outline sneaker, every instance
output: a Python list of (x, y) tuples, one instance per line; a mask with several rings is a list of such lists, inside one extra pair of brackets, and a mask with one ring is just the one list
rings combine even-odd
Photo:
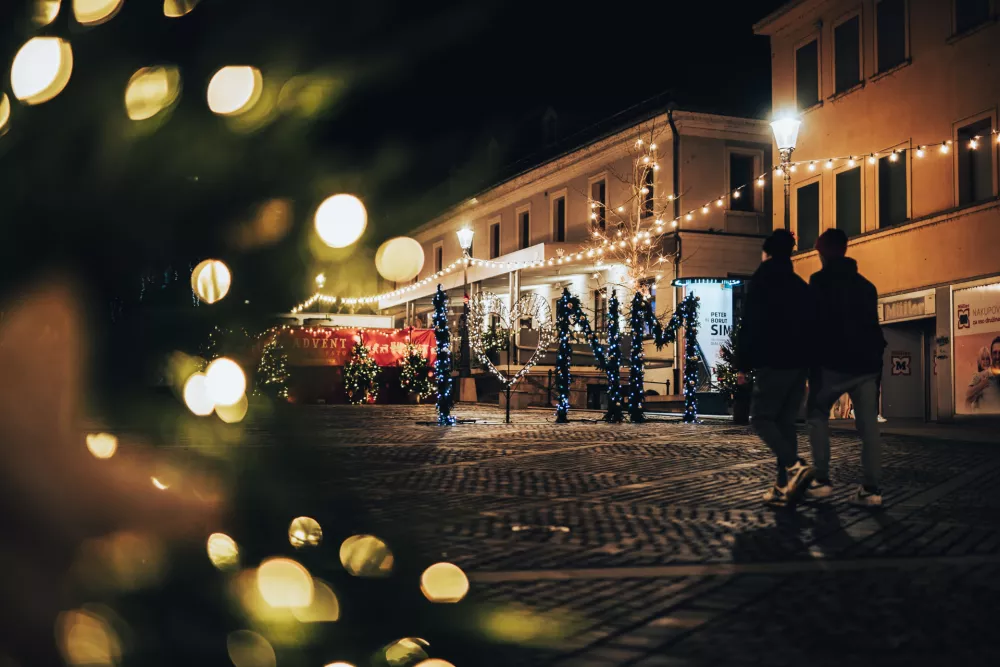
[(791, 498), (799, 496), (808, 486), (815, 474), (815, 469), (800, 458), (792, 465), (787, 468), (788, 483), (785, 488), (787, 495)]
[(763, 494), (764, 503), (774, 506), (785, 506), (789, 504), (790, 500), (789, 496), (787, 492), (787, 487), (783, 488), (776, 484)]
[(824, 498), (830, 496), (832, 493), (832, 486), (829, 480), (812, 479), (810, 482), (805, 491), (805, 496), (809, 498)]
[(860, 485), (857, 490), (849, 499), (849, 503), (856, 506), (865, 507), (881, 507), (883, 503), (882, 494), (880, 490), (870, 490)]
[(877, 416), (877, 421), (880, 423), (887, 423), (885, 422), (889, 421), (880, 414), (878, 415)]

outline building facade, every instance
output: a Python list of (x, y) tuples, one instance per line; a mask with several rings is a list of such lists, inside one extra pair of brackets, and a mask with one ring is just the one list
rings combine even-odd
[[(1000, 202), (998, 198), (997, 112), (1000, 101), (1000, 31), (997, 0), (795, 0), (754, 25), (755, 33), (770, 37), (772, 56), (772, 94), (775, 113), (794, 110), (802, 122), (792, 159), (790, 208), (792, 229), (797, 235), (800, 251), (792, 258), (798, 273), (806, 278), (821, 267), (812, 245), (821, 231), (838, 226), (850, 236), (849, 254), (878, 289), (886, 347), (882, 407), (885, 417), (942, 420), (1000, 414)], [(774, 191), (774, 227), (783, 226), (784, 198), (778, 190)]]
[[(654, 290), (657, 314), (672, 312), (685, 289), (670, 287), (675, 277), (749, 277), (759, 262), (762, 237), (770, 229), (770, 186), (757, 187), (757, 177), (771, 170), (770, 131), (766, 121), (672, 110), (600, 139), (529, 170), (462, 203), (410, 233), (422, 245), (425, 258), (424, 268), (409, 286), (393, 284), (377, 300), (379, 312), (395, 315), (398, 325), (426, 326), (432, 310), (431, 298), (439, 283), (448, 291), (457, 326), (466, 275), (472, 295), (483, 290), (496, 293), (507, 307), (529, 290), (544, 297), (553, 311), (564, 286), (581, 299), (592, 322), (602, 329), (606, 319), (608, 288), (622, 283), (622, 266), (585, 255), (594, 228), (602, 222), (601, 209), (615, 207), (629, 196), (629, 183), (618, 176), (630, 173), (632, 165), (629, 149), (640, 138), (656, 143), (656, 167), (647, 184), (653, 199), (670, 201), (665, 221), (670, 231), (662, 240), (660, 249), (666, 261), (657, 267)], [(681, 370), (676, 348), (658, 351), (648, 346), (647, 390), (674, 395)], [(456, 232), (465, 227), (475, 232), (467, 266)], [(570, 398), (577, 407), (594, 404), (583, 387)], [(632, 294), (618, 288), (623, 313)], [(599, 385), (602, 376), (594, 371), (588, 381)], [(534, 371), (538, 377), (548, 373), (544, 363)], [(582, 367), (575, 375), (587, 377), (587, 370)], [(573, 362), (587, 363), (581, 354)]]

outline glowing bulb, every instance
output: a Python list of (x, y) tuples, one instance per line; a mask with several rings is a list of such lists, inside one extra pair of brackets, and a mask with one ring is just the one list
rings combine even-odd
[(689, 212), (686, 216), (686, 220), (691, 221), (693, 218), (693, 214)]
[(348, 194), (339, 194), (328, 198), (321, 203), (314, 217), (315, 228), (322, 241), (330, 247), (339, 248), (347, 247), (357, 241), (364, 231), (367, 223), (367, 213), (363, 204), (358, 198)]
[(797, 169), (797, 165), (795, 164), (791, 164), (789, 168), (789, 170), (791, 173), (795, 173)]
[(815, 162), (810, 162), (808, 166), (808, 170), (811, 172), (815, 171), (816, 167)]
[(678, 226), (678, 222), (676, 219), (672, 221), (671, 226), (675, 228)]
[(14, 57), (11, 69), (11, 88), (16, 98), (30, 105), (40, 104), (52, 99), (64, 89), (72, 75), (73, 57), (69, 43), (55, 37), (35, 37), (24, 44)]
[(123, 0), (73, 0), (73, 8), (74, 14), (78, 22), (84, 25), (96, 25), (111, 19), (119, 10), (123, 4)]
[(946, 154), (949, 152), (949, 148), (948, 144), (945, 142), (941, 144), (940, 151), (942, 154)]
[(765, 179), (763, 177), (759, 177), (757, 180), (757, 185), (760, 187), (764, 187), (765, 183)]
[(738, 190), (736, 190), (732, 195), (733, 198), (737, 199), (741, 197), (741, 192)]
[(227, 295), (231, 285), (231, 274), (227, 266), (221, 260), (208, 259), (199, 263), (192, 272), (191, 281), (192, 289), (201, 301), (210, 304), (216, 303)]
[(650, 150), (656, 150), (657, 146), (655, 143), (651, 143), (650, 146)]
[(874, 164), (876, 163), (877, 159), (875, 155), (876, 154), (870, 154), (869, 158), (868, 159), (869, 164), (875, 165)]
[(620, 213), (624, 212), (624, 208), (623, 206), (619, 206), (617, 209), (618, 212)]
[(411, 280), (419, 274), (423, 267), (425, 259), (423, 248), (419, 242), (409, 237), (395, 237), (383, 243), (375, 254), (375, 266), (381, 276), (388, 280), (396, 282), (405, 282)]
[(776, 177), (780, 177), (784, 175), (784, 174), (783, 170), (779, 167), (775, 169), (774, 174)]
[(916, 156), (919, 158), (923, 158), (925, 155), (925, 151), (923, 146), (919, 146), (916, 152)]
[(285, 558), (273, 558), (264, 561), (257, 569), (257, 588), (262, 598), (272, 607), (281, 608), (307, 607), (313, 602), (314, 586), (312, 578), (308, 571), (300, 564), (293, 560)]
[(226, 66), (217, 71), (210, 81), (207, 91), (207, 99), (210, 110), (219, 115), (232, 116), (239, 115), (248, 111), (255, 105), (260, 98), (263, 91), (263, 79), (259, 70), (250, 66)]
[(643, 159), (643, 163), (648, 164), (650, 160), (648, 156), (645, 156)]
[(848, 165), (849, 167), (853, 167), (856, 166), (856, 161), (852, 156), (848, 161)]
[(973, 138), (969, 141), (969, 147), (971, 150), (975, 150), (978, 148), (979, 144), (979, 138), (978, 136)]
[(439, 603), (456, 603), (463, 599), (469, 591), (469, 581), (464, 572), (454, 564), (442, 562), (434, 564), (425, 570), (421, 576), (420, 584), (421, 590), (425, 597), (432, 602)]
[(183, 390), (183, 398), (186, 405), (191, 412), (197, 416), (206, 416), (210, 414), (214, 411), (215, 405), (214, 401), (210, 398), (205, 375), (202, 373), (193, 373), (186, 381)]
[(889, 159), (892, 163), (898, 161), (898, 154), (895, 150), (890, 154)]
[(206, 389), (214, 405), (233, 405), (240, 401), (246, 391), (246, 378), (240, 366), (234, 361), (225, 357), (221, 357), (212, 361), (208, 366), (205, 372)]
[(722, 207), (724, 203), (722, 198), (721, 198), (716, 201), (717, 208), (718, 207)]
[(93, 456), (100, 459), (107, 459), (111, 457), (116, 453), (118, 445), (118, 440), (114, 435), (106, 433), (87, 434), (85, 441), (87, 447)]
[(709, 211), (709, 207), (706, 205), (702, 207), (701, 211), (703, 214), (707, 214)]
[(138, 121), (149, 119), (173, 105), (179, 97), (180, 91), (180, 73), (176, 67), (149, 67), (138, 70), (130, 79), (127, 85), (125, 95), (125, 104), (127, 115), (131, 120)]
[(825, 166), (827, 169), (831, 169), (834, 167), (834, 163), (832, 159), (831, 159), (826, 162)]

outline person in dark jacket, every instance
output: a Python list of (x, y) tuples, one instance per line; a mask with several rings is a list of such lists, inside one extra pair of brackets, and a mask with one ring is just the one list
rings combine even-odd
[(795, 243), (794, 236), (786, 230), (778, 230), (765, 240), (763, 247), (764, 260), (751, 279), (736, 349), (736, 365), (739, 383), (745, 383), (745, 373), (753, 371), (754, 375), (751, 409), (751, 422), (758, 435), (777, 457), (777, 481), (765, 494), (763, 499), (770, 504), (783, 505), (793, 501), (805, 490), (811, 480), (814, 470), (798, 457), (796, 422), (805, 393), (808, 364), (809, 305), (807, 284), (794, 272), (790, 258)]
[(881, 451), (878, 422), (878, 379), (881, 373), (885, 343), (877, 313), (877, 289), (859, 273), (856, 261), (846, 256), (847, 236), (841, 229), (829, 229), (820, 236), (816, 244), (823, 268), (811, 276), (809, 287), (815, 318), (815, 328), (810, 337), (814, 346), (814, 368), (811, 374), (808, 414), (811, 447), (816, 474), (807, 492), (810, 497), (825, 497), (831, 494), (829, 471), (830, 454), (829, 423), (830, 409), (842, 394), (848, 393), (853, 403), (857, 427), (862, 440), (863, 483), (850, 499), (853, 504), (874, 507), (882, 505), (880, 485)]

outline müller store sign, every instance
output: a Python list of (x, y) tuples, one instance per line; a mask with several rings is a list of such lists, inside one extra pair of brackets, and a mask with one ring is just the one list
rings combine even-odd
[(923, 293), (879, 302), (879, 319), (880, 323), (895, 322), (932, 317), (936, 316), (935, 292), (933, 290)]

